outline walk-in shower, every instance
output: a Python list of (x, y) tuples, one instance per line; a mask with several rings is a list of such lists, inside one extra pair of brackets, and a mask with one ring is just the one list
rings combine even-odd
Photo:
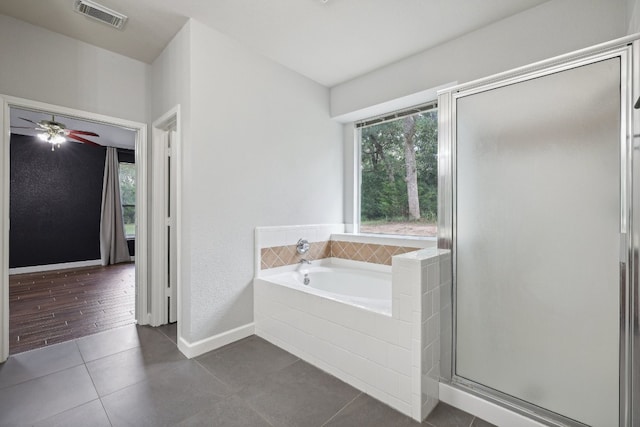
[(638, 94), (639, 43), (631, 37), (444, 91), (439, 94), (440, 136), (440, 247), (453, 250), (452, 310), (442, 323), (443, 345), (443, 378), (454, 386), (552, 425), (585, 425), (603, 427), (640, 425), (632, 407), (634, 334), (637, 329), (637, 247), (639, 243), (638, 209), (634, 209), (639, 187), (636, 142), (638, 110), (632, 109)]

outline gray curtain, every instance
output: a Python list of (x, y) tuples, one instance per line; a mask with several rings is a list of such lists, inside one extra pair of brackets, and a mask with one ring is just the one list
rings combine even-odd
[(107, 147), (105, 165), (102, 198), (102, 205), (100, 229), (100, 244), (102, 265), (114, 264), (131, 261), (125, 236), (119, 185), (119, 169), (117, 151), (114, 147)]

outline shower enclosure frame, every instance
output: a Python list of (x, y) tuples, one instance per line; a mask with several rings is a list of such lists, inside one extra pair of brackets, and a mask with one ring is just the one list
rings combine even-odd
[(640, 96), (640, 35), (633, 35), (461, 85), (438, 92), (439, 117), (438, 178), (438, 248), (452, 250), (452, 289), (442, 298), (449, 298), (451, 312), (443, 311), (441, 325), (441, 381), (464, 391), (513, 411), (550, 425), (567, 426), (585, 426), (580, 423), (456, 375), (456, 292), (457, 288), (456, 261), (456, 178), (457, 174), (456, 143), (456, 102), (458, 98), (526, 81), (608, 59), (619, 57), (621, 66), (620, 143), (620, 278), (619, 310), (620, 315), (619, 356), (619, 426), (640, 425), (640, 404), (632, 405), (632, 396), (640, 397), (640, 365), (631, 361), (640, 358), (640, 328), (639, 265), (640, 227), (633, 226), (640, 223), (640, 209), (633, 209), (640, 199), (640, 167), (633, 168), (640, 160), (640, 110), (633, 109), (633, 105)]

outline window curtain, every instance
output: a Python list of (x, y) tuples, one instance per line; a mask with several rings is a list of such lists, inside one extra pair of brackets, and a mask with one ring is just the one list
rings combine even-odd
[(100, 230), (100, 245), (102, 265), (113, 264), (130, 261), (130, 257), (125, 235), (119, 184), (119, 169), (117, 150), (113, 147), (107, 147), (104, 173)]

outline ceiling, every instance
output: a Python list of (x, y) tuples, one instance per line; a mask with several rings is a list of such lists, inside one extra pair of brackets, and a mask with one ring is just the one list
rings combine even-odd
[[(86, 139), (104, 146), (111, 146), (120, 148), (135, 149), (135, 144), (136, 132), (132, 130), (101, 123), (87, 121), (62, 115), (55, 115), (55, 121), (62, 123), (69, 129), (89, 131), (97, 133), (100, 137), (85, 136)], [(34, 125), (20, 118), (25, 118), (37, 123), (41, 120), (52, 120), (52, 115), (47, 113), (37, 111), (27, 110), (11, 107), (10, 110), (10, 117), (11, 133), (16, 134), (34, 136), (39, 132), (32, 128), (28, 129), (23, 129), (22, 127), (31, 127)]]
[(248, 47), (321, 84), (330, 87), (538, 5), (547, 0), (268, 0), (95, 0), (100, 4), (129, 16), (123, 31), (116, 30), (73, 11), (74, 0), (0, 0), (0, 13), (11, 16), (68, 36), (148, 63), (152, 62), (190, 17), (237, 40)]

